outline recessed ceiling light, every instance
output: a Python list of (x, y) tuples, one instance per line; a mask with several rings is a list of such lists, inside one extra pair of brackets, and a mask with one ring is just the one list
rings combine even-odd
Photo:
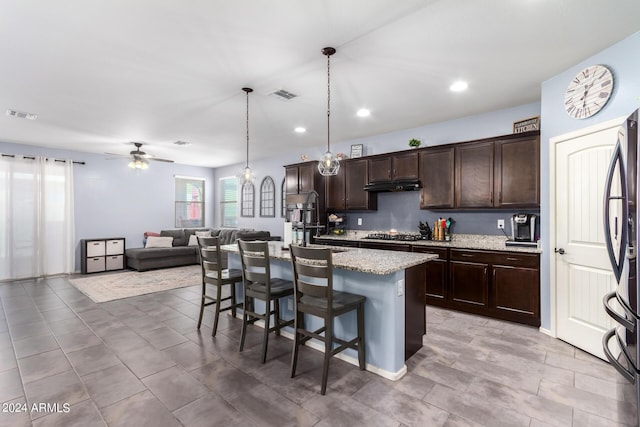
[(306, 132), (306, 128), (299, 126), (294, 129), (294, 131), (297, 133), (304, 133)]
[(468, 86), (467, 82), (463, 81), (457, 81), (450, 86), (450, 90), (456, 92), (458, 92), (466, 90), (468, 87)]
[(179, 140), (174, 142), (174, 145), (183, 146), (188, 146), (193, 144), (190, 142)]
[(357, 116), (360, 117), (366, 117), (370, 116), (371, 113), (370, 110), (369, 110), (365, 108), (362, 108), (357, 111)]

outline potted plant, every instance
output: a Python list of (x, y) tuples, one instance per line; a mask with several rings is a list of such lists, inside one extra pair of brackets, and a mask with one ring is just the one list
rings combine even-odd
[(408, 143), (411, 148), (417, 148), (421, 145), (421, 141), (418, 139), (413, 138), (413, 139), (410, 140), (409, 143)]

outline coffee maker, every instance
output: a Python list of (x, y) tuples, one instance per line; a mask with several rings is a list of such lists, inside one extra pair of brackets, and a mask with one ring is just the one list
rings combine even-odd
[(519, 242), (535, 242), (535, 234), (536, 220), (537, 216), (535, 214), (517, 213), (512, 216), (511, 221), (512, 235), (511, 240)]

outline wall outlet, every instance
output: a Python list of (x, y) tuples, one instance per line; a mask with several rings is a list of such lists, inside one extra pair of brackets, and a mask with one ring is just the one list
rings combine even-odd
[(497, 228), (500, 229), (504, 229), (505, 225), (505, 223), (504, 219), (498, 219), (497, 222)]
[(362, 226), (363, 223), (362, 218), (358, 218), (357, 220), (357, 224), (358, 226)]
[(404, 279), (401, 279), (397, 281), (397, 295), (398, 297), (403, 296), (404, 292)]

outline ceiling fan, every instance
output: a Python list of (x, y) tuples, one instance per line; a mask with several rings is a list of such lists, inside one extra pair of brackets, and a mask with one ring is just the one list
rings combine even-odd
[(148, 169), (148, 160), (158, 161), (172, 163), (175, 161), (171, 160), (158, 158), (141, 150), (143, 143), (139, 142), (131, 142), (136, 148), (129, 153), (129, 156), (124, 156), (119, 154), (111, 153), (107, 153), (105, 154), (114, 155), (120, 157), (130, 157), (131, 160), (128, 166), (133, 169)]

